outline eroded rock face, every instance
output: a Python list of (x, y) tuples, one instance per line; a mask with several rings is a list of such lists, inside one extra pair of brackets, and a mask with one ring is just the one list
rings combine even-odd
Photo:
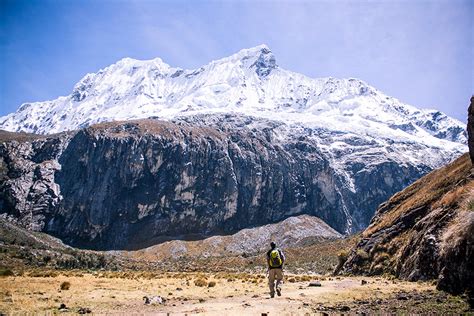
[[(317, 216), (341, 233), (360, 230), (366, 226), (378, 204), (431, 169), (430, 165), (401, 163), (397, 160), (411, 144), (389, 144), (355, 135), (332, 134), (324, 130), (311, 129), (247, 116), (215, 115), (183, 118), (172, 122), (148, 120), (101, 124), (73, 133), (25, 141), (5, 141), (0, 144), (2, 184), (0, 188), (1, 214), (29, 228), (44, 231), (60, 238), (71, 245), (95, 249), (128, 249), (141, 248), (171, 239), (194, 239), (216, 234), (233, 233), (241, 229), (277, 222), (294, 215), (305, 214)], [(431, 154), (431, 148), (418, 147), (420, 154)], [(336, 138), (343, 147), (329, 151)]]
[(467, 127), (468, 135), (468, 143), (471, 161), (474, 166), (474, 96), (472, 96), (470, 101), (470, 105), (468, 109), (468, 123)]
[(55, 174), (61, 167), (57, 160), (67, 142), (67, 134), (58, 137), (42, 138), (32, 142), (26, 141), (12, 141), (0, 145), (0, 204), (1, 216), (7, 217), (12, 221), (32, 230), (43, 230), (48, 217), (56, 213), (60, 204), (61, 199), (59, 185), (54, 181)]

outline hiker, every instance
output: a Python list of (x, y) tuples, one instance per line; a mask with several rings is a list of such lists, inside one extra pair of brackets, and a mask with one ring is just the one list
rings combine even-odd
[(281, 250), (277, 248), (275, 242), (270, 242), (271, 249), (267, 253), (268, 273), (270, 293), (271, 298), (273, 298), (275, 293), (275, 286), (276, 288), (276, 292), (278, 296), (281, 296), (281, 289), (280, 285), (283, 279), (283, 267), (285, 260), (284, 254)]

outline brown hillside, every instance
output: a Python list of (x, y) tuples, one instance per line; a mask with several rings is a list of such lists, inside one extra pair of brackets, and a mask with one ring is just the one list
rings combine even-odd
[(342, 269), (347, 273), (377, 275), (388, 273), (407, 280), (421, 280), (438, 279), (438, 288), (457, 294), (467, 291), (472, 296), (474, 292), (474, 273), (472, 268), (474, 264), (474, 176), (469, 154), (465, 154), (450, 164), (427, 175), (394, 196), (380, 206), (369, 226), (362, 234), (360, 241), (352, 251)]

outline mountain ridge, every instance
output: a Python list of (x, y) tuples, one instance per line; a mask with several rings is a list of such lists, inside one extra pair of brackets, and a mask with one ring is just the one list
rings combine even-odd
[[(23, 104), (17, 112), (0, 118), (0, 128), (10, 131), (24, 131), (44, 134), (76, 129), (105, 121), (145, 118), (155, 116), (165, 119), (199, 114), (226, 113), (238, 113), (291, 123), (299, 122), (311, 127), (322, 127), (337, 131), (341, 129), (348, 132), (377, 134), (379, 129), (389, 136), (407, 138), (419, 138), (423, 141), (433, 141), (432, 137), (466, 144), (466, 134), (460, 122), (438, 111), (416, 109), (382, 93), (359, 79), (312, 78), (280, 68), (271, 50), (265, 45), (260, 45), (211, 62), (199, 68), (186, 70), (169, 66), (159, 58), (143, 61), (125, 58), (94, 73), (87, 74), (75, 85), (72, 94), (50, 101)], [(352, 126), (345, 126), (348, 118), (352, 118)]]

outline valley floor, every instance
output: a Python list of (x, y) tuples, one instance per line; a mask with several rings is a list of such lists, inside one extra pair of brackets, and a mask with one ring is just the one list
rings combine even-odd
[[(454, 297), (436, 290), (432, 283), (406, 282), (382, 278), (352, 277), (329, 277), (302, 275), (285, 275), (282, 297), (269, 298), (265, 274), (227, 273), (166, 273), (144, 272), (97, 272), (87, 273), (79, 271), (25, 272), (23, 276), (9, 276), (0, 279), (0, 313), (13, 314), (25, 312), (32, 312), (44, 314), (69, 313), (86, 313), (103, 314), (118, 313), (163, 314), (182, 315), (187, 314), (226, 315), (284, 315), (350, 313), (404, 313), (457, 314), (461, 313), (474, 314), (462, 297)], [(159, 296), (167, 300), (162, 304), (144, 305), (144, 296), (152, 297)], [(321, 287), (308, 287), (310, 281), (320, 280)], [(66, 308), (60, 309), (62, 303)]]

